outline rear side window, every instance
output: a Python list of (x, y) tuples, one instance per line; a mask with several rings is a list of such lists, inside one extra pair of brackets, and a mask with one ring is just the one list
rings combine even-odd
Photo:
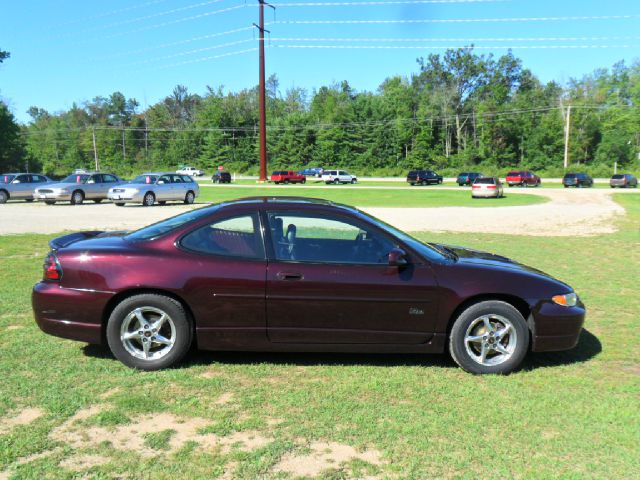
[(187, 175), (182, 175), (181, 177), (183, 181), (183, 182), (188, 183), (193, 183), (193, 182), (192, 178)]
[(260, 230), (257, 215), (253, 214), (223, 219), (197, 229), (184, 236), (180, 243), (183, 248), (199, 253), (217, 255), (255, 259), (264, 259), (264, 250), (262, 240), (258, 233)]
[(477, 184), (493, 184), (495, 183), (493, 178), (487, 177), (489, 178), (477, 178), (474, 183)]

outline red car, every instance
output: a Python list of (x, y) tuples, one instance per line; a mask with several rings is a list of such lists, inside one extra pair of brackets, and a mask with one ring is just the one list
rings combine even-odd
[(274, 171), (271, 176), (271, 181), (276, 184), (285, 183), (283, 184), (296, 183), (306, 183), (306, 178), (304, 175), (300, 174), (295, 171)]
[(178, 363), (195, 341), (199, 349), (213, 350), (412, 353), (444, 353), (447, 349), (462, 368), (473, 373), (506, 373), (518, 368), (528, 351), (568, 350), (577, 344), (586, 310), (571, 287), (535, 269), (498, 255), (432, 243), (424, 243), (356, 209), (327, 201), (295, 197), (252, 197), (193, 210), (130, 233), (84, 232), (71, 234), (52, 240), (44, 265), (44, 279), (33, 288), (32, 303), (36, 321), (44, 332), (65, 338), (109, 346), (115, 357), (131, 367), (152, 371)]
[(541, 183), (541, 178), (529, 171), (510, 171), (506, 177), (506, 181), (509, 187), (516, 185), (522, 186), (524, 187), (531, 186), (538, 187)]

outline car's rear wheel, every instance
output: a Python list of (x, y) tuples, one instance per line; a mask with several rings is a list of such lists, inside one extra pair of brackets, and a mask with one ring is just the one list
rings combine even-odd
[(45, 204), (49, 205), (53, 205), (57, 202), (54, 200), (45, 200)]
[(289, 180), (287, 179), (285, 179), (284, 183), (287, 184), (289, 184)]
[(153, 206), (155, 203), (155, 196), (152, 192), (148, 192), (144, 195), (143, 200), (143, 206)]
[(71, 204), (74, 205), (80, 205), (83, 203), (84, 199), (84, 195), (82, 191), (78, 190), (77, 190), (72, 193), (71, 200)]
[(94, 199), (93, 202), (97, 204), (101, 203), (102, 201), (102, 199)]
[(334, 180), (334, 184), (339, 184), (340, 182), (341, 181), (337, 178), (335, 179)]
[(166, 205), (166, 201), (159, 201), (158, 204), (162, 206), (162, 205)]
[(529, 331), (525, 320), (520, 312), (513, 306), (505, 302), (496, 300), (479, 302), (464, 310), (455, 321), (449, 338), (449, 350), (455, 362), (462, 368), (470, 373), (483, 374), (507, 374), (518, 368), (522, 362), (527, 352), (529, 343)]
[(119, 207), (121, 207), (125, 205), (125, 203), (123, 202), (116, 202), (115, 205)]
[(8, 202), (9, 196), (7, 192), (3, 190), (0, 190), (0, 204)]
[(354, 184), (358, 181), (354, 178), (351, 179), (351, 184)]
[(195, 195), (192, 191), (188, 191), (185, 196), (184, 203), (187, 204), (193, 204), (195, 199)]
[(28, 203), (30, 203), (34, 201), (34, 199), (32, 198), (28, 198), (24, 200)]
[(192, 327), (183, 306), (172, 298), (156, 294), (142, 294), (127, 298), (118, 304), (111, 314), (107, 323), (106, 334), (109, 347), (116, 358), (129, 367), (144, 370), (157, 370), (171, 366), (180, 361), (189, 350), (192, 340)]

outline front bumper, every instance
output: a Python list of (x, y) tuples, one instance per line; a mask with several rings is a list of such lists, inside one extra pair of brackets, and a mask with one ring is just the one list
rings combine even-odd
[(35, 192), (33, 196), (34, 200), (39, 201), (51, 200), (58, 201), (71, 201), (71, 193), (61, 193), (57, 192), (47, 193)]
[(141, 203), (143, 200), (143, 194), (140, 192), (130, 192), (124, 191), (126, 192), (109, 192), (107, 196), (108, 199), (113, 202), (124, 203)]
[(32, 306), (36, 323), (43, 332), (63, 338), (95, 344), (102, 344), (102, 316), (108, 302), (113, 297), (113, 292), (102, 292), (64, 288), (57, 283), (39, 282), (33, 287), (32, 296)]
[(536, 352), (568, 350), (576, 346), (581, 333), (586, 315), (586, 309), (580, 301), (575, 307), (564, 307), (556, 304), (550, 301), (545, 301), (535, 306), (531, 313), (533, 322), (529, 322), (532, 330), (532, 351)]

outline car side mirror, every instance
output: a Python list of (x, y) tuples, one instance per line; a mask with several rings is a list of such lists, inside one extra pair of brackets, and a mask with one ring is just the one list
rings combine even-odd
[(389, 266), (394, 266), (398, 267), (405, 266), (408, 264), (405, 251), (399, 248), (393, 248), (388, 255), (388, 262)]

